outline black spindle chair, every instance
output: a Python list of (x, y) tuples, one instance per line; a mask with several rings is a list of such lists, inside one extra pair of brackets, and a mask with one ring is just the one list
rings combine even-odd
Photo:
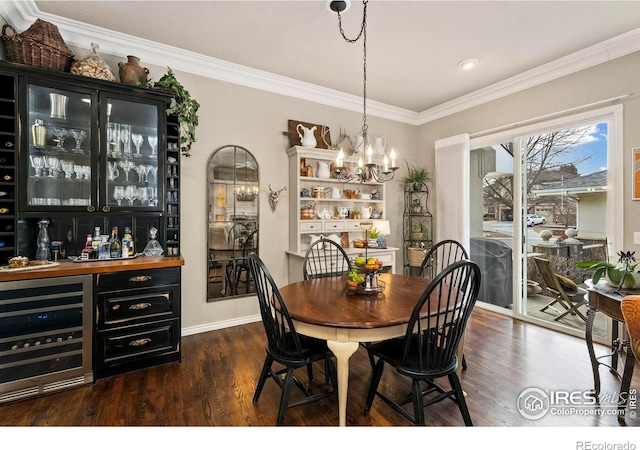
[[(337, 383), (335, 365), (332, 359), (333, 355), (325, 341), (297, 334), (292, 320), (278, 288), (262, 260), (253, 252), (249, 257), (249, 265), (256, 287), (261, 315), (267, 338), (266, 349), (266, 358), (258, 381), (253, 399), (254, 404), (258, 401), (267, 378), (272, 378), (280, 387), (282, 391), (277, 421), (277, 425), (282, 425), (288, 408), (312, 402), (330, 396), (337, 396)], [(308, 389), (294, 375), (295, 370), (309, 365), (316, 361), (323, 361), (329, 372), (331, 383), (333, 387), (331, 391), (311, 395)], [(304, 398), (290, 403), (289, 398), (294, 384), (304, 393)], [(274, 370), (272, 366), (274, 362), (283, 365), (284, 369)]]
[(303, 276), (305, 280), (318, 278), (335, 277), (343, 276), (347, 274), (351, 268), (350, 259), (342, 247), (336, 242), (325, 237), (321, 237), (310, 244), (305, 255), (303, 269)]
[[(453, 263), (436, 276), (422, 294), (416, 304), (410, 318), (405, 336), (371, 344), (368, 349), (370, 354), (378, 358), (372, 376), (365, 406), (365, 412), (369, 411), (376, 395), (402, 415), (416, 425), (425, 425), (424, 407), (450, 398), (457, 403), (466, 426), (471, 426), (472, 422), (456, 370), (458, 366), (457, 350), (465, 331), (466, 325), (477, 299), (480, 283), (480, 268), (469, 259)], [(412, 381), (411, 394), (398, 402), (377, 390), (386, 364), (393, 366), (399, 374), (409, 377)], [(434, 380), (447, 376), (452, 389), (447, 390), (437, 384)], [(402, 407), (409, 403), (413, 403), (413, 416)], [(426, 387), (423, 391), (423, 383)]]

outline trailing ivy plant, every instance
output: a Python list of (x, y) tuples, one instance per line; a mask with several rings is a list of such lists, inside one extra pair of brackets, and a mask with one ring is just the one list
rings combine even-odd
[(176, 78), (171, 68), (167, 67), (168, 71), (158, 81), (154, 83), (154, 88), (162, 90), (174, 94), (169, 106), (166, 111), (167, 115), (176, 114), (179, 124), (180, 149), (182, 155), (189, 157), (192, 144), (196, 141), (195, 131), (198, 125), (198, 117), (197, 112), (200, 106), (198, 102), (192, 98), (189, 92)]

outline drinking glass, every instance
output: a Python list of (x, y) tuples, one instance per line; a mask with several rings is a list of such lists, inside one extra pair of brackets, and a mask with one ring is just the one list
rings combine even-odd
[(56, 138), (57, 146), (56, 144), (56, 149), (60, 152), (66, 152), (66, 151), (63, 146), (65, 140), (68, 135), (68, 130), (64, 128), (58, 127), (54, 127), (53, 132)]
[(60, 162), (57, 157), (51, 157), (51, 156), (45, 158), (45, 166), (48, 170), (48, 176), (51, 177), (55, 177), (57, 176), (59, 172)]
[(139, 187), (138, 190), (138, 198), (140, 199), (142, 206), (149, 206), (149, 188), (145, 187)]
[(151, 148), (151, 155), (155, 155), (154, 156), (157, 154), (157, 144), (158, 140), (157, 136), (148, 136), (147, 139), (149, 144)]
[(127, 185), (124, 190), (124, 198), (129, 201), (129, 206), (133, 206), (134, 201), (139, 198), (138, 190), (135, 186), (131, 185)]
[(140, 182), (144, 182), (148, 181), (149, 166), (141, 164), (135, 167), (135, 169), (138, 175), (139, 179)]
[[(150, 174), (153, 176), (153, 181), (156, 185), (157, 183), (157, 177), (158, 167), (156, 166), (148, 165), (148, 174)], [(148, 179), (148, 175), (147, 176), (147, 181)]]
[(127, 160), (122, 160), (117, 163), (121, 166), (120, 167), (125, 171), (125, 176), (126, 180), (124, 181), (128, 182), (129, 180), (129, 172), (133, 169), (135, 168), (135, 164), (133, 161)]
[(74, 162), (72, 161), (66, 160), (62, 160), (61, 162), (61, 166), (66, 178), (69, 179), (71, 178), (74, 171)]
[(76, 142), (76, 146), (73, 150), (74, 153), (84, 154), (85, 152), (81, 149), (81, 145), (84, 140), (87, 136), (87, 133), (83, 130), (79, 130), (71, 129), (69, 132)]
[(81, 166), (84, 179), (86, 180), (90, 180), (91, 178), (91, 167), (89, 166), (83, 165), (85, 166)]
[(121, 203), (124, 198), (124, 187), (122, 186), (115, 186), (114, 188), (113, 197), (116, 201), (119, 207), (120, 205), (121, 207)]
[(120, 124), (120, 140), (123, 146), (123, 152), (122, 152), (125, 157), (132, 157), (130, 137), (131, 139), (131, 126), (126, 124)]
[(115, 123), (109, 123), (107, 129), (108, 153), (113, 157), (119, 157), (121, 153), (119, 152), (120, 135), (119, 124)]
[(44, 167), (44, 157), (40, 156), (32, 156), (31, 154), (30, 158), (31, 164), (34, 169), (35, 173), (35, 177), (39, 177), (42, 176), (42, 170)]
[(143, 157), (142, 156), (140, 149), (143, 142), (143, 136), (140, 134), (135, 133), (131, 135), (131, 138), (133, 143), (136, 148), (136, 152), (133, 157), (139, 158)]
[(83, 166), (79, 165), (74, 165), (74, 171), (76, 175), (76, 179), (77, 181), (81, 181), (83, 179), (83, 175), (84, 171), (83, 170)]

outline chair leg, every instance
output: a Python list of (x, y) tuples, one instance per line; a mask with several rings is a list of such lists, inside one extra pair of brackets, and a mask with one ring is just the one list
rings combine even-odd
[(451, 385), (455, 393), (455, 400), (458, 405), (463, 418), (464, 422), (466, 426), (473, 426), (471, 418), (466, 402), (459, 378), (455, 372), (452, 372), (448, 377)]
[(414, 409), (414, 425), (425, 426), (424, 406), (422, 389), (419, 380), (413, 378), (412, 383), (412, 401)]
[(372, 377), (369, 388), (364, 409), (365, 413), (369, 412), (377, 390), (383, 372), (384, 366), (384, 361), (380, 358), (374, 367), (372, 374)]
[(284, 420), (287, 409), (288, 409), (289, 395), (294, 383), (294, 368), (288, 368), (285, 379), (284, 385), (282, 391), (277, 421), (277, 425), (279, 426), (284, 424)]
[(462, 370), (467, 370), (467, 364), (465, 355), (463, 353), (462, 358)]
[(253, 399), (253, 403), (257, 403), (261, 394), (261, 392), (268, 377), (273, 360), (269, 354), (267, 354), (260, 376), (257, 384)]
[(314, 377), (313, 372), (313, 368), (312, 363), (309, 363), (307, 366), (307, 370), (309, 381), (313, 381)]

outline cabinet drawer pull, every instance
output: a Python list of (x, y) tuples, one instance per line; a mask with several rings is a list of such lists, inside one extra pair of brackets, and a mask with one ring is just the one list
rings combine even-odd
[(151, 339), (149, 338), (143, 338), (135, 340), (134, 340), (129, 343), (129, 346), (134, 347), (138, 347), (143, 346), (151, 342)]
[(144, 276), (134, 276), (130, 278), (129, 279), (130, 282), (143, 282), (151, 280), (151, 276), (146, 275)]
[(139, 303), (130, 305), (129, 308), (131, 310), (140, 310), (145, 309), (151, 307), (151, 303), (146, 302), (144, 303)]

